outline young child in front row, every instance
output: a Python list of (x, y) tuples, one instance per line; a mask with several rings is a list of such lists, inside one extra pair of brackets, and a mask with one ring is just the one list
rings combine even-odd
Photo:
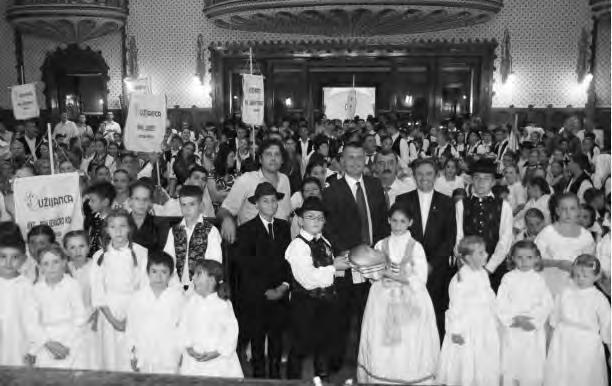
[(538, 234), (543, 229), (546, 224), (544, 214), (539, 209), (535, 208), (529, 208), (524, 215), (525, 230), (522, 231), (515, 236), (515, 241), (519, 241), (523, 240), (534, 241)]
[(389, 223), (391, 227), (391, 235), (376, 244), (375, 249), (383, 252), (387, 257), (387, 269), (383, 274), (382, 279), (374, 282), (370, 289), (362, 323), (357, 372), (358, 381), (362, 383), (374, 383), (393, 380), (414, 383), (433, 380), (439, 355), (440, 345), (435, 315), (432, 302), (426, 288), (428, 265), (422, 245), (413, 238), (408, 229), (412, 222), (412, 214), (398, 205), (393, 205), (389, 211)]
[(53, 244), (38, 251), (38, 257), (40, 274), (30, 294), (24, 301), (26, 330), (29, 342), (27, 361), (29, 365), (46, 368), (80, 369), (84, 367), (82, 350), (83, 346), (82, 332), (89, 316), (86, 311), (81, 294), (81, 290), (77, 281), (66, 273), (67, 256), (58, 244)]
[(99, 314), (98, 310), (92, 306), (91, 295), (91, 272), (93, 267), (93, 263), (89, 257), (89, 244), (87, 234), (84, 230), (69, 231), (63, 238), (64, 248), (69, 258), (68, 265), (68, 271), (72, 276), (79, 283), (81, 294), (88, 317), (87, 323), (83, 327), (83, 347), (82, 354), (85, 358), (81, 361), (84, 369), (97, 370), (100, 368), (100, 347), (99, 334), (97, 334), (97, 321)]
[(26, 277), (33, 283), (37, 280), (39, 274), (38, 251), (56, 242), (54, 230), (49, 225), (41, 224), (31, 228), (27, 235), (27, 248), (26, 259), (20, 268), (19, 272)]
[(333, 339), (334, 325), (338, 319), (337, 295), (334, 283), (336, 272), (348, 269), (349, 265), (344, 257), (333, 258), (332, 246), (322, 235), (326, 212), (320, 199), (312, 197), (306, 199), (301, 207), (296, 210), (301, 231), (289, 245), (285, 253), (285, 259), (289, 262), (293, 276), (292, 290), (290, 306), (293, 345), (289, 353), (286, 376), (290, 379), (300, 379), (302, 374), (302, 363), (309, 354), (314, 354), (314, 371), (316, 376), (326, 378), (329, 374), (330, 343)]
[(186, 289), (190, 286), (193, 275), (196, 260), (202, 258), (222, 263), (221, 236), (216, 227), (203, 218), (203, 190), (198, 186), (186, 185), (181, 188), (179, 195), (179, 201), (183, 218), (180, 223), (172, 227), (168, 233), (166, 244), (163, 250), (175, 260), (176, 273), (173, 278), (172, 282), (179, 282)]
[(0, 227), (0, 366), (24, 366), (24, 357), (28, 349), (23, 312), (22, 301), (31, 290), (31, 280), (18, 272), (26, 258), (25, 244), (20, 229), (16, 224), (9, 222), (1, 222)]
[(126, 338), (131, 355), (132, 370), (147, 373), (162, 373), (177, 374), (181, 351), (178, 342), (178, 325), (186, 299), (182, 288), (168, 285), (174, 271), (174, 263), (172, 257), (163, 252), (152, 250), (148, 254), (147, 271), (150, 285), (143, 287), (133, 295), (128, 308), (126, 324)]
[(104, 232), (106, 241), (105, 247), (94, 254), (91, 275), (91, 286), (92, 306), (99, 310), (98, 324), (97, 329), (100, 339), (101, 349), (100, 365), (102, 370), (115, 371), (130, 371), (130, 359), (125, 336), (125, 320), (130, 299), (134, 292), (148, 284), (148, 279), (146, 271), (147, 263), (147, 250), (139, 245), (131, 242), (131, 234), (133, 226), (130, 214), (123, 209), (111, 210), (105, 220)]
[(197, 259), (194, 265), (194, 274), (193, 278), (194, 290), (191, 294), (183, 311), (179, 324), (179, 336), (178, 340), (182, 353), (182, 361), (179, 373), (184, 375), (242, 378), (243, 374), (236, 350), (238, 337), (238, 325), (231, 303), (228, 299), (228, 286), (223, 279), (223, 267), (218, 261)]
[(488, 274), (484, 267), (488, 257), (485, 241), (480, 236), (468, 236), (459, 241), (458, 252), (463, 265), (451, 281), (449, 287), (449, 307), (446, 313), (446, 333), (442, 347), (436, 381), (446, 385), (490, 386), (499, 384), (500, 372), (500, 343), (495, 306), (495, 294), (491, 287)]
[(497, 296), (497, 306), (498, 316), (503, 326), (502, 333), (501, 369), (504, 386), (513, 386), (517, 384), (524, 386), (537, 386), (542, 384), (546, 357), (546, 335), (545, 324), (553, 306), (553, 299), (544, 279), (539, 273), (542, 268), (542, 264), (540, 252), (533, 241), (523, 240), (514, 244), (510, 254), (514, 268), (503, 277)]
[(599, 261), (595, 256), (584, 254), (579, 256), (574, 260), (571, 274), (572, 284), (564, 289), (556, 299), (553, 312), (550, 317), (550, 323), (554, 330), (549, 347), (544, 376), (544, 386), (570, 386), (579, 385), (600, 386), (609, 385), (604, 349), (602, 340), (610, 350), (611, 313), (610, 304), (603, 294), (593, 285), (600, 279), (601, 271), (601, 266)]

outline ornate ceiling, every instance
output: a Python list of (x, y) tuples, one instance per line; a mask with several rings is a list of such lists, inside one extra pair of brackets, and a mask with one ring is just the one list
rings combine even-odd
[(468, 26), (488, 21), (503, 8), (503, 2), (499, 0), (326, 0), (207, 0), (204, 10), (205, 15), (221, 28), (254, 31), (345, 37), (358, 37), (415, 33), (450, 29)]
[(56, 0), (14, 0), (7, 10), (6, 17), (16, 29), (25, 34), (30, 34), (64, 43), (78, 43), (99, 37), (119, 30), (125, 23), (128, 13), (127, 2), (123, 0), (73, 0), (60, 3)]

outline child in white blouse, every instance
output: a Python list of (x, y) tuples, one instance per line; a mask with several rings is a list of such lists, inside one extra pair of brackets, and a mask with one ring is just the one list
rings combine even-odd
[(573, 262), (571, 276), (572, 282), (570, 286), (564, 288), (555, 301), (554, 309), (550, 319), (550, 325), (555, 329), (550, 343), (544, 376), (544, 386), (562, 386), (579, 385), (600, 386), (609, 385), (603, 342), (610, 349), (611, 314), (609, 302), (605, 297), (594, 285), (601, 277), (601, 266), (599, 261), (595, 256), (584, 254), (577, 257)]
[(177, 373), (180, 356), (180, 348), (178, 342), (178, 324), (186, 300), (183, 289), (178, 286), (167, 286), (174, 271), (174, 263), (171, 256), (161, 251), (150, 251), (148, 256), (147, 269), (149, 280), (149, 285), (145, 286), (135, 293), (131, 300), (128, 308), (126, 324), (126, 336), (131, 356), (132, 371), (151, 373)]
[(72, 369), (83, 368), (82, 341), (82, 328), (87, 321), (88, 316), (86, 312), (78, 282), (66, 273), (66, 267), (67, 257), (59, 245), (53, 244), (40, 250), (38, 256), (40, 267), (40, 275), (31, 292), (25, 301), (26, 331), (30, 345), (28, 350), (27, 359), (28, 364), (38, 367), (46, 367)]
[(514, 244), (510, 254), (514, 268), (503, 277), (497, 296), (497, 310), (499, 319), (502, 324), (502, 369), (503, 385), (512, 386), (518, 384), (528, 386), (542, 385), (544, 366), (546, 355), (546, 335), (545, 324), (552, 309), (553, 299), (544, 279), (539, 273), (542, 267), (541, 254), (533, 241), (523, 240)]
[(84, 230), (69, 231), (63, 238), (64, 247), (69, 259), (68, 264), (68, 272), (76, 279), (80, 286), (83, 301), (89, 319), (83, 329), (84, 350), (81, 351), (85, 358), (82, 362), (85, 369), (98, 370), (100, 367), (100, 345), (99, 336), (96, 332), (99, 313), (92, 305), (91, 296), (91, 272), (93, 265), (92, 260), (88, 258), (90, 250), (88, 236)]
[(449, 307), (446, 313), (446, 333), (441, 351), (436, 381), (446, 385), (459, 385), (482, 386), (498, 385), (500, 376), (500, 345), (497, 320), (495, 310), (495, 294), (492, 290), (487, 272), (484, 268), (488, 257), (484, 240), (478, 236), (468, 236), (459, 241), (458, 250), (463, 265), (451, 281), (449, 288)]
[(131, 242), (131, 234), (134, 228), (133, 221), (129, 213), (121, 209), (110, 211), (105, 219), (104, 234), (107, 241), (104, 248), (96, 252), (93, 257), (93, 266), (91, 271), (92, 301), (92, 306), (98, 309), (100, 313), (97, 329), (101, 342), (101, 369), (112, 371), (130, 371), (130, 359), (125, 334), (126, 315), (130, 299), (134, 292), (148, 284), (148, 279), (146, 271), (147, 261), (147, 250), (141, 246)]
[(179, 324), (179, 336), (178, 340), (183, 353), (179, 373), (185, 375), (242, 378), (243, 373), (236, 351), (238, 336), (238, 325), (231, 303), (228, 299), (227, 283), (223, 281), (223, 267), (218, 261), (198, 259), (195, 263), (193, 280), (194, 290), (184, 308)]
[(25, 332), (22, 301), (31, 289), (31, 281), (18, 271), (26, 259), (25, 250), (25, 244), (20, 229), (15, 223), (6, 223), (0, 223), (0, 366), (20, 366), (24, 364), (24, 357), (28, 349), (26, 336)]

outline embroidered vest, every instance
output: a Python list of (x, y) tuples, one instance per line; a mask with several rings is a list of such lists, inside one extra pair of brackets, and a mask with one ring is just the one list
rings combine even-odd
[(181, 281), (187, 252), (189, 253), (188, 267), (189, 273), (189, 279), (190, 281), (194, 273), (195, 261), (198, 259), (203, 259), (207, 248), (208, 235), (211, 230), (213, 225), (206, 221), (196, 224), (192, 235), (189, 241), (189, 245), (187, 245), (187, 233), (185, 227), (179, 224), (172, 227), (172, 231), (174, 239), (176, 262), (176, 269)]
[[(303, 241), (310, 247), (314, 268), (324, 267), (333, 265), (333, 254), (331, 246), (328, 242), (321, 238), (318, 241), (313, 238), (309, 243), (303, 236), (299, 235), (296, 237), (299, 238)], [(332, 300), (336, 295), (336, 290), (335, 285), (323, 288), (316, 288), (312, 290), (307, 290), (293, 278), (293, 283), (292, 287), (294, 292), (299, 293), (304, 293), (314, 298)]]
[(475, 235), (481, 236), (485, 240), (487, 253), (491, 255), (495, 249), (499, 238), (499, 233), (502, 207), (503, 201), (492, 197), (485, 197), (480, 201), (477, 197), (463, 198), (464, 213), (463, 214), (463, 228), (465, 237)]
[(582, 183), (586, 180), (592, 183), (591, 179), (590, 178), (586, 173), (582, 173), (578, 178), (569, 185), (566, 189), (570, 192), (577, 194), (579, 190)]

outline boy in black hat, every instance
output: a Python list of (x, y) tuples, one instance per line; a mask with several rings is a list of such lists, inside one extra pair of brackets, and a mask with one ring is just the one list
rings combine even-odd
[(326, 213), (321, 200), (315, 197), (308, 197), (296, 212), (301, 232), (289, 245), (284, 256), (290, 265), (293, 276), (291, 300), (292, 346), (288, 360), (288, 379), (301, 379), (302, 363), (306, 356), (313, 353), (315, 375), (324, 379), (328, 377), (331, 334), (338, 313), (336, 290), (334, 284), (336, 272), (341, 272), (349, 268), (347, 260), (342, 257), (334, 258), (330, 242), (322, 236)]
[(475, 235), (483, 237), (486, 243), (486, 249), (489, 256), (485, 269), (489, 272), (492, 288), (496, 291), (500, 284), (502, 276), (507, 272), (506, 264), (503, 264), (512, 244), (513, 233), (512, 229), (513, 223), (512, 208), (508, 202), (494, 196), (492, 190), (496, 180), (496, 163), (491, 159), (483, 158), (474, 162), (470, 170), (472, 177), (471, 195), (456, 203), (457, 243), (466, 236), (471, 236)]
[(284, 258), (284, 253), (290, 242), (290, 226), (287, 221), (274, 218), (280, 201), (285, 195), (278, 192), (270, 182), (263, 182), (256, 187), (254, 195), (247, 199), (255, 205), (259, 215), (238, 227), (235, 260), (237, 271), (237, 288), (235, 296), (239, 325), (239, 350), (243, 350), (251, 342), (253, 377), (266, 378), (265, 341), (268, 337), (268, 378), (280, 378), (280, 368), (282, 349), (282, 337), (287, 312), (289, 281), (289, 267)]

